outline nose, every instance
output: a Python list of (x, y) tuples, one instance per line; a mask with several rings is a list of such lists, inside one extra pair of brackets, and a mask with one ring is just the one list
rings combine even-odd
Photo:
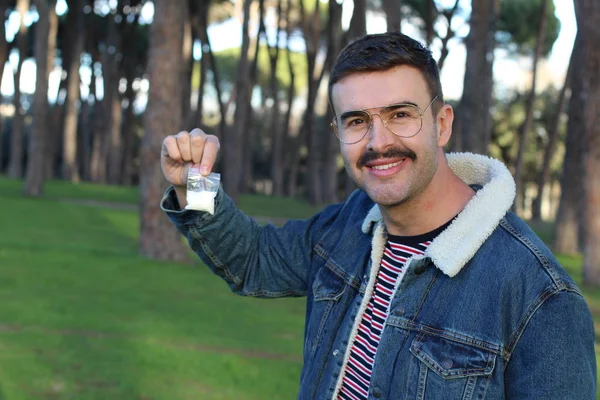
[(369, 131), (367, 136), (368, 140), (368, 148), (373, 151), (380, 152), (393, 145), (395, 139), (395, 135), (385, 126), (384, 121), (379, 114), (371, 114), (371, 123)]

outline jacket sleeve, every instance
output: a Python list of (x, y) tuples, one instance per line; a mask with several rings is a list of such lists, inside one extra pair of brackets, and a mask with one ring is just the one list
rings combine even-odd
[(551, 295), (545, 300), (533, 314), (526, 326), (505, 371), (506, 399), (536, 399), (568, 399), (589, 400), (596, 399), (596, 390), (597, 380), (593, 322), (585, 300), (577, 291), (564, 290)]
[(306, 294), (312, 256), (313, 242), (329, 227), (326, 219), (332, 220), (337, 212), (328, 212), (329, 218), (323, 218), (323, 212), (306, 221), (289, 221), (282, 227), (276, 227), (272, 224), (261, 226), (237, 208), (233, 201), (220, 188), (215, 200), (215, 214), (189, 210), (180, 210), (175, 191), (169, 187), (161, 201), (161, 207), (177, 228), (186, 238), (191, 248), (213, 272), (223, 278), (235, 293), (247, 296), (264, 297), (301, 296)]

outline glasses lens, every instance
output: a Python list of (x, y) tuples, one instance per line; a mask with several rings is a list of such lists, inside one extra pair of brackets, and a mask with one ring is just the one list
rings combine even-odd
[(397, 105), (392, 105), (381, 110), (381, 115), (388, 129), (398, 136), (403, 137), (411, 137), (416, 135), (420, 131), (422, 123), (421, 114), (418, 108), (412, 105), (402, 104)]
[(340, 140), (346, 143), (352, 143), (360, 141), (366, 134), (368, 132), (371, 120), (370, 116), (366, 111), (351, 111), (343, 113), (337, 116), (334, 121), (336, 128), (337, 134)]

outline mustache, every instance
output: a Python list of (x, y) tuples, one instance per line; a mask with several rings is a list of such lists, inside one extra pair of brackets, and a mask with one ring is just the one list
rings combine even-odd
[(367, 151), (358, 159), (357, 163), (357, 167), (361, 168), (365, 166), (369, 162), (379, 159), (392, 158), (406, 158), (410, 159), (414, 161), (416, 159), (416, 155), (413, 151), (408, 149), (390, 148), (384, 152), (380, 153), (373, 151)]

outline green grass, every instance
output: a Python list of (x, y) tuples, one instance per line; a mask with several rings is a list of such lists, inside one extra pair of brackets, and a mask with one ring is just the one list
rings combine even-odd
[[(99, 202), (121, 203), (131, 205), (137, 205), (139, 200), (139, 192), (137, 187), (123, 187), (81, 183), (75, 184), (68, 182), (55, 180), (46, 183), (45, 188), (44, 198), (51, 200), (91, 200)], [(241, 209), (251, 215), (290, 219), (302, 219), (314, 215), (320, 208), (309, 205), (307, 202), (297, 199), (260, 195), (252, 195), (242, 194), (239, 199), (238, 204)], [(0, 176), (0, 196), (7, 197), (21, 197), (23, 186), (22, 181), (8, 179)]]
[(47, 187), (48, 196), (43, 199), (23, 198), (18, 183), (4, 180), (0, 184), (0, 222), (0, 328), (0, 400), (56, 399), (169, 399), (292, 399), (296, 397), (300, 370), (305, 299), (258, 300), (233, 296), (224, 282), (202, 266), (152, 262), (137, 256), (138, 217), (135, 211), (86, 206), (60, 201), (64, 194), (83, 199), (100, 198), (105, 201), (125, 201), (132, 199), (134, 191), (86, 185), (71, 186), (53, 181)]
[[(34, 199), (21, 196), (22, 182), (0, 178), (0, 346), (0, 400), (69, 399), (77, 400), (238, 399), (295, 399), (300, 372), (304, 311), (304, 299), (257, 300), (232, 295), (227, 286), (204, 266), (153, 262), (137, 255), (138, 216), (135, 210), (92, 206), (64, 201), (71, 199), (137, 204), (137, 189), (53, 181), (47, 184), (45, 198)], [(250, 214), (281, 218), (301, 218), (311, 216), (316, 210), (301, 201), (260, 196), (241, 196), (240, 207)], [(558, 256), (561, 262), (582, 288), (597, 324), (600, 329), (600, 290), (581, 286), (581, 257)], [(542, 238), (548, 241), (551, 226), (534, 226)]]

